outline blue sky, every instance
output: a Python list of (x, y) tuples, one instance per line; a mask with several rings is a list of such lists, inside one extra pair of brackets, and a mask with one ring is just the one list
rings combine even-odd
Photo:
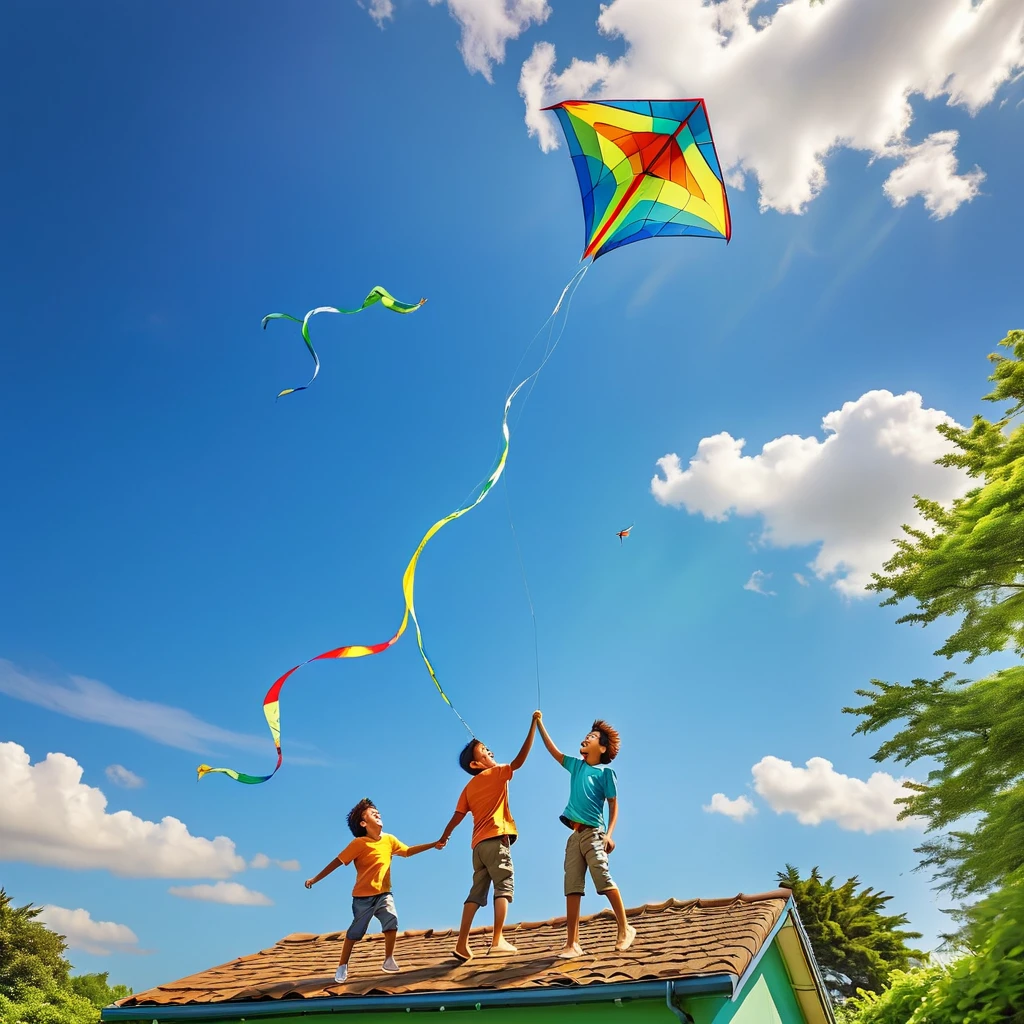
[[(89, 913), (72, 961), (142, 989), (256, 950), (289, 933), (346, 927), (351, 878), (339, 873), (308, 893), (301, 884), (346, 844), (345, 812), (367, 793), (381, 806), (386, 828), (412, 844), (437, 838), (465, 781), (454, 760), (466, 736), (427, 678), (410, 634), (382, 657), (306, 667), (283, 691), (284, 770), (265, 787), (193, 775), (200, 760), (261, 774), (274, 764), (259, 702), (286, 668), (335, 645), (386, 640), (401, 618), (400, 573), (421, 535), (490, 470), (508, 379), (580, 258), (579, 193), (565, 148), (545, 154), (524, 126), (519, 70), (539, 41), (554, 43), (560, 68), (605, 52), (627, 82), (640, 42), (597, 31), (598, 4), (553, 4), (547, 18), (506, 29), (504, 62), (459, 56), (460, 11), (410, 0), (389, 5), (309, 0), (299, 12), (275, 3), (15, 3), (8, 16), (5, 194), (4, 470), (0, 738), (54, 769), (27, 768), (9, 745), (0, 808), (0, 883), (18, 900)], [(732, 244), (670, 240), (627, 246), (595, 264), (578, 291), (564, 335), (514, 429), (506, 488), (536, 613), (542, 710), (555, 741), (571, 750), (598, 714), (621, 728), (621, 816), (612, 866), (627, 904), (768, 890), (786, 861), (886, 889), (933, 948), (947, 903), (914, 869), (919, 830), (892, 828), (861, 781), (879, 769), (843, 708), (870, 679), (936, 675), (943, 625), (915, 632), (848, 580), (879, 566), (879, 529), (906, 520), (914, 486), (961, 487), (918, 457), (939, 412), (963, 423), (982, 407), (988, 352), (1019, 320), (1023, 84), (1008, 72), (974, 108), (917, 90), (899, 153), (911, 184), (866, 145), (826, 145), (827, 184), (800, 201), (807, 174), (755, 139), (708, 90), (709, 112), (722, 155), (754, 170), (731, 194)], [(514, 756), (538, 699), (533, 629), (502, 488), (431, 542), (421, 560), (416, 601), (433, 661), (459, 711), (501, 758)], [(561, 915), (562, 774), (539, 745), (511, 789), (520, 835), (513, 921)], [(395, 867), (401, 927), (453, 926), (469, 883), (469, 827), (446, 848)], [(406, 301), (431, 300), (416, 316), (319, 317), (312, 327), (323, 368), (311, 389), (275, 402), (279, 389), (306, 382), (310, 362), (293, 324), (259, 325), (265, 313), (355, 304), (378, 282)], [(669, 491), (651, 487), (661, 458), (676, 452), (683, 473), (702, 442), (726, 432), (752, 457), (778, 438), (794, 474), (713, 454)], [(227, 905), (168, 892), (219, 880), (241, 884), (272, 905)], [(77, 813), (114, 837), (106, 850), (79, 848), (73, 828), (50, 828), (78, 797)], [(716, 792), (757, 808), (741, 821), (704, 810)], [(847, 403), (851, 411), (825, 456), (822, 419)], [(784, 133), (800, 129), (800, 108), (767, 109)], [(145, 784), (125, 789), (106, 776), (108, 765), (127, 767)], [(302, 867), (233, 870), (259, 854)], [(168, 815), (219, 847), (173, 837)], [(957, 131), (954, 169), (926, 147), (947, 145)], [(814, 757), (833, 763), (814, 785), (803, 765)], [(849, 495), (881, 518), (865, 526)], [(830, 549), (848, 560), (845, 570), (818, 559)]]

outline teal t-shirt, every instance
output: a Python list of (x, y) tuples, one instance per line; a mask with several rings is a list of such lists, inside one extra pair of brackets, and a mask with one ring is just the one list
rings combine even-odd
[(562, 766), (571, 774), (569, 801), (561, 817), (564, 822), (576, 822), (605, 830), (604, 805), (607, 799), (617, 797), (615, 772), (607, 765), (592, 766), (581, 758), (563, 754)]

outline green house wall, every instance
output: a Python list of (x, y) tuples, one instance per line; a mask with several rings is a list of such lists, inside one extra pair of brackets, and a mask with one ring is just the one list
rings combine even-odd
[(724, 997), (698, 997), (682, 1001), (681, 1005), (694, 1019), (695, 1024), (807, 1024), (799, 1006), (782, 957), (774, 941), (765, 952), (753, 975), (745, 983), (740, 999), (734, 1002)]

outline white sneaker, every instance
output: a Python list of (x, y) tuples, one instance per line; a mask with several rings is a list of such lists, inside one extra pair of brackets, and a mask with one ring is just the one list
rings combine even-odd
[(334, 979), (336, 983), (343, 983), (347, 980), (348, 964), (340, 964), (335, 973)]
[(383, 971), (391, 973), (396, 973), (400, 971), (400, 968), (393, 956), (389, 956), (384, 962), (382, 966)]

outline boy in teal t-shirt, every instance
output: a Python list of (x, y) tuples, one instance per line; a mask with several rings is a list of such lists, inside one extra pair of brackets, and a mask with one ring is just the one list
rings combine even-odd
[[(563, 754), (555, 745), (546, 731), (539, 711), (534, 714), (544, 743), (552, 757), (570, 773), (570, 793), (568, 802), (560, 820), (572, 830), (565, 851), (566, 945), (557, 955), (567, 960), (582, 955), (578, 934), (581, 901), (585, 888), (585, 876), (588, 868), (597, 892), (607, 897), (614, 912), (618, 928), (615, 949), (621, 951), (628, 949), (636, 936), (636, 930), (628, 924), (621, 895), (610, 874), (608, 856), (615, 846), (612, 836), (617, 819), (618, 803), (615, 773), (609, 766), (619, 751), (619, 735), (608, 723), (597, 719), (581, 744), (579, 759)], [(607, 800), (609, 808), (609, 823), (605, 830), (604, 805)]]

